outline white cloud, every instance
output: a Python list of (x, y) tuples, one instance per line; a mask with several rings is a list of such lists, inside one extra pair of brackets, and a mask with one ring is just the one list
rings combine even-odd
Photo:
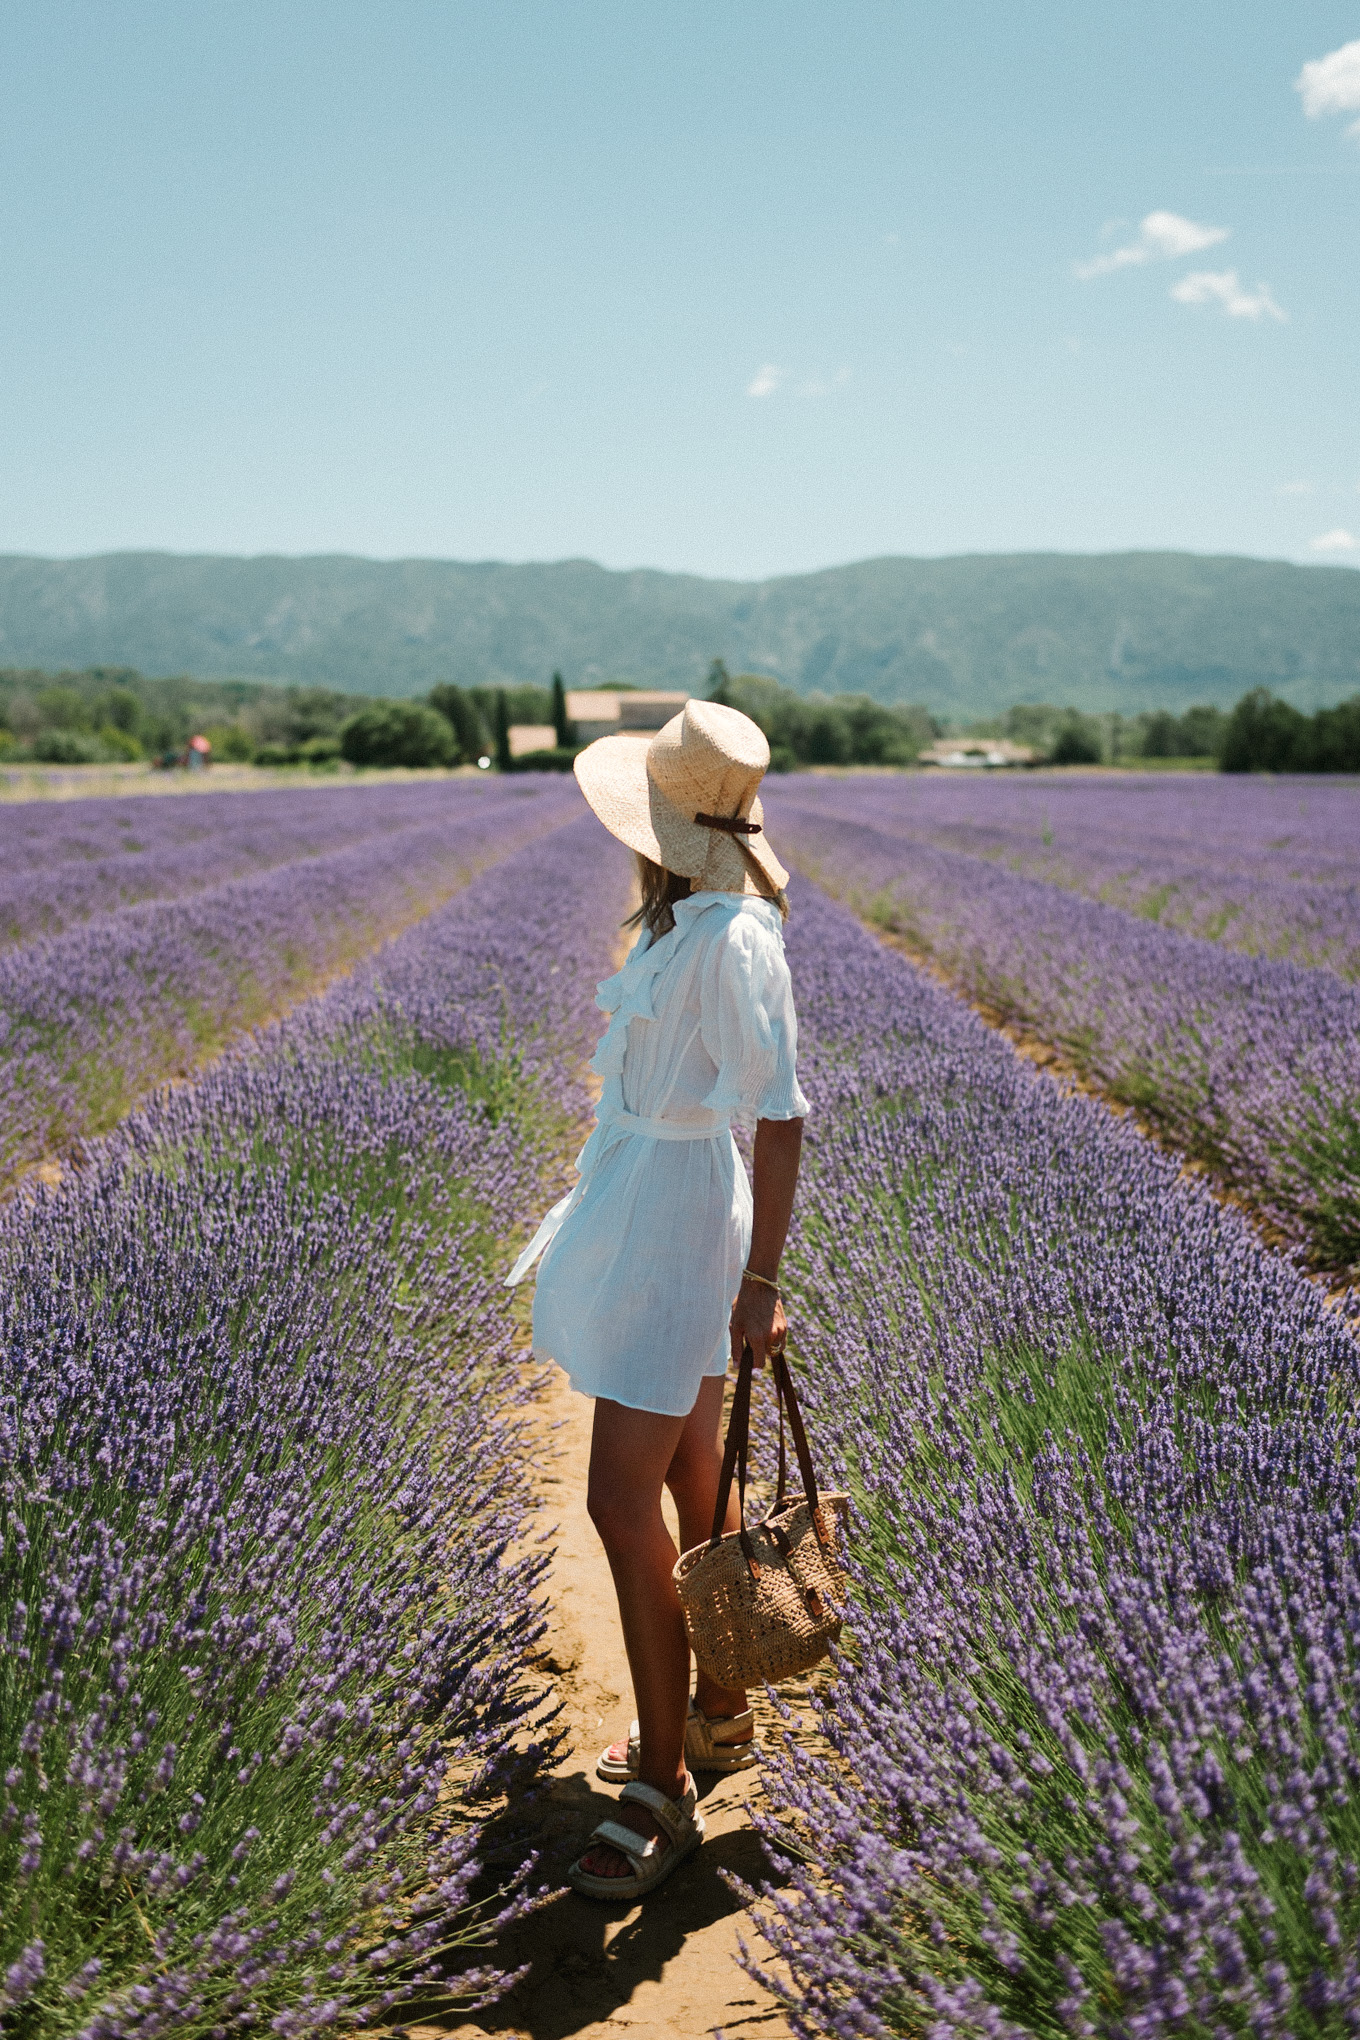
[(1279, 486), (1278, 493), (1283, 496), (1296, 497), (1309, 496), (1315, 492), (1315, 486), (1312, 482), (1303, 480), (1288, 482)]
[(1170, 295), (1177, 302), (1194, 306), (1217, 303), (1227, 316), (1257, 321), (1264, 317), (1285, 323), (1288, 315), (1277, 305), (1266, 283), (1259, 283), (1253, 292), (1243, 286), (1235, 269), (1221, 272), (1199, 271), (1191, 273), (1171, 288)]
[(1360, 552), (1360, 539), (1341, 527), (1314, 538), (1310, 542), (1310, 549), (1318, 554), (1336, 555)]
[(1167, 211), (1153, 211), (1142, 220), (1135, 241), (1076, 265), (1076, 276), (1085, 280), (1160, 259), (1176, 259), (1202, 251), (1227, 239), (1231, 230), (1203, 225)]
[[(1302, 97), (1305, 114), (1314, 119), (1330, 113), (1360, 111), (1360, 40), (1355, 40), (1340, 47), (1322, 58), (1304, 63), (1293, 87)], [(1360, 138), (1360, 121), (1355, 121), (1346, 131)]]
[(785, 379), (785, 371), (776, 365), (767, 363), (761, 366), (747, 387), (747, 395), (756, 398), (765, 398), (775, 393)]

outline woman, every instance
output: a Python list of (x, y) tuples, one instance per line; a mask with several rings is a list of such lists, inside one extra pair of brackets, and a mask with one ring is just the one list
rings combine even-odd
[[(560, 1363), (577, 1389), (596, 1398), (587, 1502), (613, 1574), (638, 1710), (632, 1734), (601, 1754), (599, 1775), (626, 1782), (615, 1819), (602, 1822), (568, 1876), (580, 1892), (628, 1902), (652, 1890), (704, 1839), (691, 1770), (736, 1771), (756, 1760), (747, 1694), (718, 1687), (701, 1673), (689, 1701), (690, 1656), (672, 1573), (677, 1555), (660, 1511), (663, 1484), (674, 1497), (684, 1550), (708, 1538), (716, 1502), (724, 1373), (748, 1342), (759, 1366), (786, 1337), (776, 1275), (792, 1208), (806, 1103), (796, 1081), (796, 1025), (781, 933), (787, 875), (764, 839), (757, 789), (770, 760), (766, 738), (750, 719), (720, 704), (694, 701), (653, 738), (622, 735), (597, 740), (576, 759), (577, 781), (598, 818), (638, 855), (643, 899), (638, 940), (622, 970), (599, 987), (598, 1003), (612, 1018), (591, 1065), (604, 1080), (595, 1129), (579, 1160), (577, 1186), (548, 1216), (509, 1278), (520, 1281), (541, 1253), (533, 1318), (534, 1354)], [(732, 1139), (732, 1123), (755, 1124), (753, 1187)]]

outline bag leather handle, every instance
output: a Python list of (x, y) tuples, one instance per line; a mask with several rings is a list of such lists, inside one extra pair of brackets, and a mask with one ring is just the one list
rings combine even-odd
[[(779, 1509), (785, 1499), (786, 1461), (784, 1443), (784, 1419), (787, 1414), (804, 1493), (816, 1523), (819, 1506), (819, 1493), (802, 1415), (785, 1355), (782, 1351), (769, 1357), (779, 1405), (780, 1429), (779, 1471), (775, 1501), (770, 1514)], [(818, 1535), (821, 1542), (821, 1528), (818, 1522)]]
[[(722, 1539), (734, 1474), (738, 1481), (740, 1542), (753, 1576), (758, 1577), (760, 1570), (745, 1522), (745, 1502), (749, 1446), (750, 1406), (755, 1358), (748, 1342), (744, 1343), (724, 1447), (709, 1548), (714, 1549)], [(780, 1431), (779, 1471), (775, 1500), (769, 1514), (774, 1515), (784, 1503), (786, 1484), (784, 1425), (786, 1413), (806, 1499), (819, 1542), (827, 1549), (830, 1543), (821, 1523), (818, 1488), (802, 1415), (784, 1352), (768, 1356), (779, 1409)]]
[(745, 1497), (749, 1440), (749, 1419), (754, 1359), (749, 1343), (744, 1342), (724, 1448), (710, 1541), (710, 1550), (721, 1542), (735, 1471), (739, 1480), (739, 1533), (748, 1563), (758, 1576), (758, 1568), (745, 1523)]

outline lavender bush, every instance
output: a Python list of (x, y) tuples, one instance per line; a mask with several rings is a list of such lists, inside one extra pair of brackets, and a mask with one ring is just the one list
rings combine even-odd
[(1322, 970), (1236, 954), (955, 851), (940, 850), (776, 796), (771, 822), (797, 861), (869, 918), (900, 932), (941, 961), (959, 983), (1005, 1018), (1022, 1020), (1120, 1099), (1162, 1124), (1171, 1137), (1269, 1212), (1287, 1237), (1306, 1245), (1324, 1265), (1344, 1268), (1360, 1261), (1360, 991)]
[[(506, 789), (437, 788), (443, 803), (398, 826), (179, 898), (146, 902), (0, 953), (0, 1051), (6, 1082), (0, 1101), (0, 1181), (31, 1161), (114, 1124), (137, 1098), (162, 1079), (190, 1070), (242, 1030), (267, 1020), (326, 976), (350, 967), (366, 949), (444, 900), (480, 868), (580, 810), (575, 787), (553, 778), (526, 780)], [(295, 795), (270, 795), (285, 815)], [(189, 802), (155, 803), (181, 815)]]
[(1007, 870), (1062, 886), (1176, 929), (1250, 953), (1330, 968), (1350, 980), (1360, 976), (1360, 786), (1348, 780), (1131, 774), (1123, 778), (1036, 774), (951, 774), (797, 779), (779, 794), (823, 818), (849, 817), (907, 840), (990, 860)]
[(524, 1679), (542, 1559), (519, 1556), (530, 1501), (505, 1296), (485, 1254), (542, 1194), (538, 1177), (585, 1104), (571, 1070), (597, 1027), (592, 998), (622, 905), (627, 867), (579, 823), (519, 850), (329, 993), (126, 1121), (61, 1188), (17, 1199), (0, 1221), (0, 1979), (3, 2030), (25, 2039), (332, 2031), (363, 2023), (437, 1978), (463, 2002), (494, 1993), (504, 1979), (470, 1963), (526, 1880), (515, 1854), (488, 1866), (479, 1822), (512, 1764), (533, 1769), (552, 1733)]
[(55, 804), (33, 802), (0, 807), (0, 943), (33, 940), (89, 918), (152, 899), (183, 899), (236, 878), (408, 829), (491, 812), (507, 792), (503, 781), (487, 780), (408, 784), (390, 783), (197, 794), (190, 799), (102, 798)]
[(813, 1703), (831, 1755), (789, 1747), (766, 1768), (766, 1836), (787, 1861), (792, 1889), (763, 1896), (764, 1934), (788, 1973), (767, 1975), (799, 2035), (1058, 2036), (1338, 2036), (1360, 2028), (1360, 1737), (1355, 1702), (1360, 1630), (1360, 1526), (1356, 1506), (1360, 1348), (1313, 1288), (1127, 1125), (1033, 1070), (975, 1016), (805, 884), (797, 885), (789, 947), (799, 1001), (811, 1168), (785, 1277), (817, 1440), (860, 1506), (844, 1654)]

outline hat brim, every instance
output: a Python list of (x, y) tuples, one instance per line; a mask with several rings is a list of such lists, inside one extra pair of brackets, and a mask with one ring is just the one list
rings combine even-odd
[[(647, 756), (651, 741), (646, 735), (626, 733), (599, 738), (576, 756), (573, 768), (583, 795), (607, 830), (630, 848), (664, 868), (691, 879), (698, 890), (761, 893), (747, 860), (748, 855), (775, 891), (787, 885), (788, 874), (762, 834), (740, 839), (694, 822), (661, 793), (647, 774)], [(748, 819), (763, 826), (763, 809), (758, 798), (753, 799)]]

